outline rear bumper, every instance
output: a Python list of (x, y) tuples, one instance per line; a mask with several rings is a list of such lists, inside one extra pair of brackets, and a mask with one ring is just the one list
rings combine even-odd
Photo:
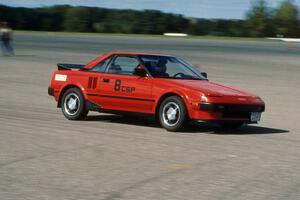
[(50, 96), (54, 96), (54, 89), (49, 87), (48, 88), (48, 95)]
[(265, 111), (265, 105), (263, 104), (237, 104), (217, 103), (200, 103), (197, 109), (198, 110), (193, 109), (191, 114), (192, 114), (191, 118), (195, 120), (208, 121), (242, 121), (246, 123), (254, 123), (252, 122), (251, 121), (251, 113), (255, 112), (259, 112), (261, 113)]

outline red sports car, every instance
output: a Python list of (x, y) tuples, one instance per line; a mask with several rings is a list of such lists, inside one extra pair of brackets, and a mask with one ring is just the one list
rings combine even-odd
[(121, 114), (139, 114), (152, 116), (159, 120), (160, 124), (169, 131), (179, 131), (188, 120), (208, 121), (212, 121), (220, 123), (223, 127), (232, 128), (238, 127), (246, 123), (257, 123), (261, 117), (261, 113), (265, 111), (265, 105), (261, 98), (253, 94), (230, 87), (219, 84), (208, 80), (206, 73), (201, 72), (196, 69), (181, 59), (173, 56), (143, 53), (121, 52), (113, 52), (104, 55), (96, 59), (85, 65), (69, 64), (58, 64), (58, 70), (53, 73), (52, 79), (48, 90), (48, 94), (54, 97), (66, 118), (70, 120), (75, 120), (84, 119), (87, 115), (89, 111), (94, 111)]

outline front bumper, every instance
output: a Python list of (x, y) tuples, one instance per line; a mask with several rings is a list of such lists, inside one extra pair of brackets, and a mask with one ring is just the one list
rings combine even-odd
[(199, 102), (197, 111), (194, 110), (194, 115), (193, 119), (207, 121), (242, 121), (251, 123), (251, 113), (253, 113), (257, 112), (261, 113), (265, 111), (265, 105), (263, 104), (239, 104), (217, 103), (200, 103)]
[(200, 103), (200, 109), (206, 111), (225, 112), (264, 112), (265, 110), (265, 105), (263, 104), (255, 105), (257, 104), (233, 104), (215, 103)]

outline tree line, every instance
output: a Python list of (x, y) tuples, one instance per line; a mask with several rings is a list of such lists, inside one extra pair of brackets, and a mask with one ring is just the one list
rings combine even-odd
[(280, 4), (278, 8), (269, 8), (265, 0), (259, 0), (254, 3), (249, 11), (248, 11), (244, 20), (214, 19), (204, 19), (190, 18), (180, 15), (153, 10), (135, 11), (137, 10), (125, 10), (111, 9), (91, 7), (63, 5), (38, 8), (33, 8), (11, 7), (0, 5), (0, 21), (7, 21), (13, 29), (22, 30), (51, 31), (91, 32), (108, 33), (123, 33), (146, 34), (161, 34), (167, 32), (180, 32), (195, 35), (235, 36), (238, 37), (266, 37), (271, 36), (300, 37), (300, 22), (298, 8), (294, 5), (292, 0), (285, 0)]

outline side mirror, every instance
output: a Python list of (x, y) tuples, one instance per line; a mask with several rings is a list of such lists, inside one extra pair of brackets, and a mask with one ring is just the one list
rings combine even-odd
[(206, 78), (208, 78), (208, 76), (206, 72), (201, 72), (201, 75)]
[(139, 65), (139, 66), (135, 68), (134, 73), (134, 75), (141, 77), (146, 77), (147, 75), (147, 73), (143, 66)]

